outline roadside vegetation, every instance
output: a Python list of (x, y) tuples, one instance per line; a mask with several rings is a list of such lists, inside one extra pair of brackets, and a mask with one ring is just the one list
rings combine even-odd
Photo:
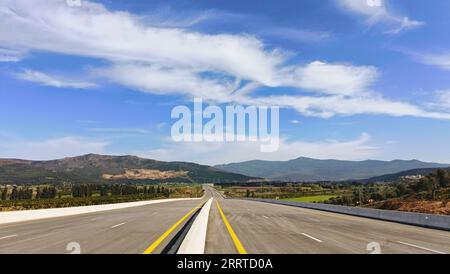
[(302, 183), (259, 183), (257, 184), (246, 184), (245, 186), (229, 185), (224, 185), (216, 186), (216, 188), (224, 193), (227, 197), (246, 198), (279, 199), (284, 200), (292, 200), (312, 202), (321, 202), (343, 195), (349, 194), (351, 191), (344, 186), (337, 184)]
[[(450, 215), (450, 174), (444, 170), (437, 170), (437, 172), (430, 174), (419, 179), (404, 179), (392, 183), (392, 185), (396, 187), (396, 196), (389, 199), (385, 199), (381, 201), (372, 201), (367, 206), (380, 209), (397, 210), (404, 211), (425, 213), (446, 215)], [(368, 203), (363, 201), (365, 206)]]
[(156, 199), (171, 198), (195, 198), (203, 196), (203, 190), (201, 185), (168, 184), (146, 185), (99, 184), (88, 184), (84, 185), (69, 185), (61, 187), (50, 185), (25, 186), (7, 185), (0, 187), (0, 211), (25, 210), (34, 209), (55, 208), (106, 204), (128, 202)]
[(450, 215), (450, 174), (444, 170), (440, 169), (426, 176), (406, 176), (390, 181), (370, 183), (353, 182), (339, 183), (326, 182), (320, 183), (279, 183), (269, 182), (241, 185), (225, 185), (215, 187), (229, 197), (277, 199), (290, 201), (326, 203), (339, 205), (367, 207), (381, 209), (446, 215)]

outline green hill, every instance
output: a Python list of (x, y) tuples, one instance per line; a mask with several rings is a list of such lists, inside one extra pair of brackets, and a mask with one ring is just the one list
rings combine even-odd
[(231, 172), (257, 177), (283, 181), (336, 181), (365, 179), (382, 175), (395, 173), (407, 170), (423, 168), (433, 168), (446, 167), (450, 166), (447, 164), (427, 163), (416, 160), (406, 161), (401, 160), (387, 161), (378, 161), (374, 160), (358, 161), (326, 160), (320, 160), (301, 157), (287, 161), (252, 161), (214, 166), (217, 168)]
[[(0, 159), (0, 184), (35, 184), (50, 183), (57, 184), (68, 183), (79, 184), (112, 182), (113, 183), (143, 183), (166, 182), (185, 182), (212, 183), (235, 182), (245, 182), (253, 178), (247, 176), (233, 173), (217, 169), (213, 167), (184, 162), (165, 162), (141, 158), (133, 156), (109, 156), (89, 154), (84, 156), (74, 157), (48, 161), (34, 161), (10, 159)], [(135, 173), (135, 176), (129, 176), (126, 172)], [(106, 175), (112, 178), (107, 179)]]
[[(402, 177), (408, 176), (419, 175), (425, 176), (434, 173), (436, 173), (437, 169), (438, 168), (421, 168), (419, 169), (413, 169), (391, 174), (387, 174), (370, 178), (368, 179), (362, 180), (362, 182), (374, 183), (375, 182), (390, 182), (395, 181), (401, 178)], [(450, 172), (450, 168), (442, 168), (448, 172)]]

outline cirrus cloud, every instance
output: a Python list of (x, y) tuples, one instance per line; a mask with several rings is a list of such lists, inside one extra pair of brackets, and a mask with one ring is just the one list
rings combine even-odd
[(51, 75), (38, 71), (36, 71), (27, 69), (22, 72), (15, 75), (20, 79), (36, 83), (41, 85), (59, 88), (67, 88), (84, 89), (88, 89), (97, 87), (96, 84), (90, 82), (73, 80)]
[(388, 0), (337, 0), (340, 5), (345, 9), (350, 12), (356, 14), (366, 17), (366, 23), (370, 26), (377, 24), (383, 24), (388, 25), (389, 29), (383, 33), (390, 34), (397, 34), (403, 31), (419, 27), (425, 23), (419, 21), (413, 20), (406, 16), (401, 16), (396, 14), (389, 8), (388, 4)]

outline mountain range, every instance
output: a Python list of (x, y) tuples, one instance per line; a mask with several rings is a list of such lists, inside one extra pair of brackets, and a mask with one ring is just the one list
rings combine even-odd
[(218, 183), (227, 182), (246, 182), (254, 178), (221, 170), (214, 167), (185, 162), (165, 162), (141, 158), (133, 156), (110, 156), (90, 154), (81, 156), (48, 161), (36, 161), (13, 159), (0, 159), (0, 184), (36, 184), (51, 183), (56, 184), (69, 183), (78, 184), (101, 183), (142, 183), (165, 182), (184, 182), (188, 183), (197, 182), (201, 183), (206, 182), (214, 182)]
[(424, 162), (416, 160), (404, 161), (406, 160), (380, 161), (376, 160), (356, 161), (330, 160), (321, 160), (302, 157), (287, 161), (263, 161), (259, 160), (221, 165), (216, 165), (215, 167), (226, 171), (250, 176), (282, 181), (332, 181), (359, 180), (416, 169), (449, 167), (449, 164), (444, 164)]
[(74, 184), (101, 183), (147, 183), (164, 182), (205, 183), (243, 183), (266, 179), (277, 181), (293, 181), (297, 182), (358, 180), (369, 182), (380, 180), (386, 180), (404, 175), (412, 175), (432, 172), (436, 168), (450, 167), (450, 165), (444, 164), (422, 162), (417, 160), (405, 161), (401, 160), (387, 161), (377, 161), (373, 160), (361, 161), (321, 160), (301, 157), (290, 161), (252, 161), (215, 166), (215, 167), (186, 162), (166, 162), (141, 158), (134, 156), (113, 156), (90, 154), (81, 156), (47, 161), (37, 161), (14, 159), (0, 159), (0, 184), (39, 184), (50, 183), (57, 184), (70, 183)]

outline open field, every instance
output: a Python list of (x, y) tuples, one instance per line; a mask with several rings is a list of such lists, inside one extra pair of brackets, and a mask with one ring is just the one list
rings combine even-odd
[(321, 185), (317, 183), (311, 184), (288, 184), (284, 185), (280, 184), (272, 184), (268, 183), (267, 185), (254, 185), (252, 186), (248, 184), (245, 186), (215, 185), (216, 189), (223, 192), (226, 196), (236, 198), (252, 198), (275, 199), (293, 199), (301, 197), (322, 197), (320, 196), (334, 198), (345, 195), (350, 195), (352, 190), (347, 187), (343, 187), (328, 185)]

